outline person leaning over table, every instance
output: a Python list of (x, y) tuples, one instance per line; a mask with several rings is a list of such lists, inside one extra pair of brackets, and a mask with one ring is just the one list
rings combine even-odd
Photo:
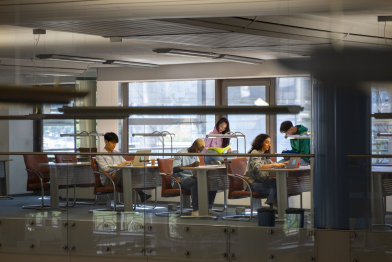
[[(123, 166), (128, 164), (132, 164), (132, 161), (126, 161), (122, 156), (118, 155), (97, 155), (96, 160), (100, 171), (104, 171), (112, 175), (114, 182), (116, 186), (123, 186), (122, 169), (111, 168), (108, 166)], [(117, 135), (113, 132), (109, 132), (104, 135), (105, 145), (103, 152), (114, 153), (118, 153), (118, 151), (114, 150), (119, 140)], [(106, 175), (101, 175), (100, 177), (102, 185), (106, 187), (114, 186), (113, 185), (110, 179)], [(146, 193), (139, 189), (134, 189), (138, 193), (142, 202), (144, 202), (150, 198), (151, 198), (151, 195)]]
[[(223, 148), (227, 147), (230, 143), (230, 138), (207, 138), (207, 136), (204, 140), (205, 144), (205, 146), (202, 152), (203, 153), (217, 153), (213, 150), (208, 150), (208, 148)], [(208, 133), (209, 135), (220, 134), (225, 134), (229, 132), (230, 132), (229, 122), (227, 118), (223, 117), (218, 120), (218, 121), (215, 125), (214, 129), (212, 130)], [(204, 159), (205, 163), (214, 165), (215, 164), (221, 164), (221, 163), (224, 159), (223, 157), (217, 156), (205, 156)], [(231, 149), (230, 148), (227, 152), (227, 153), (231, 153)]]
[[(197, 170), (183, 170), (179, 167), (197, 167), (200, 165), (198, 156), (185, 156), (175, 156), (173, 162), (173, 174), (178, 177), (181, 182), (182, 189), (189, 190), (191, 191), (192, 206), (193, 208), (192, 216), (199, 216), (198, 199)], [(196, 139), (190, 148), (183, 149), (177, 152), (180, 153), (199, 153), (203, 151), (205, 144), (202, 139)], [(217, 191), (208, 191), (209, 207), (209, 214), (215, 216), (219, 216), (219, 214), (211, 209), (213, 205)], [(178, 184), (173, 177), (171, 183), (173, 188), (179, 188)]]
[[(250, 156), (245, 172), (244, 177), (249, 180), (252, 191), (264, 195), (268, 195), (267, 199), (265, 203), (271, 206), (276, 208), (277, 200), (276, 179), (269, 176), (269, 172), (261, 171), (258, 169), (269, 169), (273, 167), (283, 167), (288, 163), (275, 163), (268, 157)], [(260, 134), (253, 140), (252, 147), (248, 153), (251, 154), (270, 154), (271, 142), (271, 138), (266, 134)], [(244, 190), (249, 191), (248, 187), (244, 182)]]
[[(296, 125), (295, 127), (291, 121), (284, 121), (283, 123), (282, 121), (280, 128), (280, 132), (285, 134), (286, 135), (301, 135), (307, 132), (308, 128), (302, 125)], [(290, 153), (306, 154), (310, 154), (310, 139), (290, 139), (290, 144), (292, 148), (292, 152)], [(309, 165), (310, 161), (310, 157), (302, 157), (300, 163), (301, 166), (305, 166)], [(284, 150), (281, 152), (283, 153), (286, 151)]]

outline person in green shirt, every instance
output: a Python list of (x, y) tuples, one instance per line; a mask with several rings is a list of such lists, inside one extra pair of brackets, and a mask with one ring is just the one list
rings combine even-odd
[[(308, 131), (308, 128), (302, 125), (296, 125), (295, 127), (291, 121), (283, 121), (280, 127), (280, 132), (285, 134), (286, 135), (299, 135), (303, 134)], [(292, 148), (292, 151), (295, 151), (301, 154), (310, 154), (310, 139), (290, 139), (290, 143)], [(308, 157), (304, 157), (302, 158), (301, 159), (301, 165), (309, 165), (309, 162), (310, 158)], [(282, 151), (282, 153), (284, 152), (286, 151)], [(306, 161), (306, 163), (303, 162)]]

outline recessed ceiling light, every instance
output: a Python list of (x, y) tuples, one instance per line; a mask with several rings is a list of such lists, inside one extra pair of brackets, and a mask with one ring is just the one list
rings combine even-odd
[(86, 63), (102, 63), (106, 61), (106, 60), (101, 59), (97, 58), (82, 57), (74, 56), (61, 55), (49, 54), (46, 54), (42, 55), (37, 55), (36, 57), (42, 60), (62, 61), (64, 61), (81, 62)]
[(159, 66), (155, 64), (153, 64), (143, 63), (127, 61), (111, 60), (108, 60), (102, 64), (108, 64), (117, 65), (126, 66), (142, 68), (156, 68)]

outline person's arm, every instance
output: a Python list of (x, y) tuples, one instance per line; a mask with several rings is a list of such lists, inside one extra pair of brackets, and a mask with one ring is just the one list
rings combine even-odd
[(102, 155), (98, 155), (96, 158), (96, 159), (98, 166), (100, 169), (102, 171), (110, 173), (114, 171), (116, 170), (112, 168), (111, 167), (110, 169), (107, 163), (104, 159)]
[[(177, 166), (174, 166), (174, 160), (173, 162), (173, 173), (179, 173), (183, 171), (185, 171), (179, 167), (182, 165), (178, 164)], [(191, 164), (185, 166), (187, 167), (197, 167), (201, 164), (200, 163), (199, 161), (196, 161)]]
[(207, 152), (208, 148), (210, 148), (212, 144), (213, 138), (207, 138), (207, 136), (204, 140), (205, 144), (205, 146), (202, 152)]
[(132, 164), (132, 161), (128, 161), (121, 156), (122, 157), (119, 157), (121, 162), (116, 165), (118, 166), (124, 166), (128, 164)]
[[(300, 143), (299, 144), (300, 148), (299, 149), (301, 154), (310, 154), (310, 139), (300, 139)], [(309, 157), (308, 157), (304, 157), (303, 159), (307, 161), (308, 163), (310, 159)]]

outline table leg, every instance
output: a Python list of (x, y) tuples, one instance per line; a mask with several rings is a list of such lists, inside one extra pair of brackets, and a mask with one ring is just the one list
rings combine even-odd
[(207, 178), (207, 170), (199, 170), (197, 171), (198, 175), (197, 177), (198, 191), (198, 197), (199, 215), (202, 216), (209, 216), (209, 212), (208, 197)]
[(1, 170), (1, 165), (4, 171), (4, 174), (3, 172), (4, 177), (0, 177), (0, 199), (6, 199), (4, 198), (13, 199), (13, 197), (8, 196), (8, 189), (6, 169), (6, 165), (4, 161), (0, 161), (0, 168)]
[(122, 169), (123, 179), (123, 187), (124, 207), (124, 212), (133, 212), (133, 195), (132, 180), (131, 169), (127, 168), (123, 168), (125, 169)]
[(277, 193), (278, 217), (277, 221), (284, 221), (285, 217), (285, 209), (286, 211), (288, 205), (287, 200), (287, 172), (277, 172), (276, 175)]
[(208, 196), (207, 175), (207, 170), (199, 170), (201, 169), (197, 170), (197, 175), (198, 195), (198, 201), (199, 215), (198, 217), (192, 216), (183, 216), (180, 218), (209, 218), (218, 219), (216, 218), (218, 217), (209, 215), (209, 201)]
[(56, 166), (50, 166), (50, 193), (51, 197), (50, 199), (51, 207), (54, 208), (60, 208), (59, 203), (58, 183), (58, 171)]
[(378, 225), (384, 225), (385, 223), (385, 217), (383, 203), (382, 187), (382, 183), (381, 178), (382, 174), (374, 173), (372, 173), (372, 179), (371, 183), (372, 187), (371, 198), (372, 208), (373, 226)]

